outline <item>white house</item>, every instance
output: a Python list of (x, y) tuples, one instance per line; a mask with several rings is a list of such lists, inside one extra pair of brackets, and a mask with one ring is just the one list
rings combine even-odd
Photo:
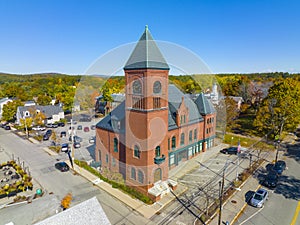
[(19, 106), (17, 109), (16, 118), (17, 116), (16, 123), (20, 124), (20, 119), (23, 119), (29, 117), (33, 117), (34, 113), (39, 114), (37, 113), (42, 113), (44, 114), (46, 118), (44, 122), (47, 123), (54, 123), (60, 121), (60, 119), (64, 119), (64, 112), (61, 107), (57, 106), (50, 105), (44, 106), (37, 105), (34, 105), (30, 106)]
[(9, 102), (12, 102), (12, 100), (7, 97), (5, 98), (0, 99), (0, 120), (2, 118), (3, 108), (3, 106)]

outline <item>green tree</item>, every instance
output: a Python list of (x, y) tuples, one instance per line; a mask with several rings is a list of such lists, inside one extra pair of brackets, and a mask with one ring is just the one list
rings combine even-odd
[(11, 102), (9, 102), (3, 106), (3, 108), (2, 119), (6, 121), (13, 121), (15, 120), (15, 116), (17, 111), (17, 107), (23, 105), (20, 100), (15, 100)]
[(51, 97), (47, 95), (41, 95), (43, 94), (39, 95), (37, 99), (37, 103), (40, 105), (49, 105), (52, 99)]
[(273, 86), (269, 90), (268, 96), (264, 99), (257, 113), (254, 123), (258, 130), (265, 134), (272, 133), (274, 136), (281, 135), (283, 131), (293, 131), (298, 125), (300, 121), (300, 83), (298, 80), (291, 78), (281, 79), (275, 82)]
[(29, 130), (32, 126), (33, 122), (33, 119), (30, 117), (26, 117), (25, 119), (20, 119), (20, 127), (26, 131), (27, 139), (29, 135)]

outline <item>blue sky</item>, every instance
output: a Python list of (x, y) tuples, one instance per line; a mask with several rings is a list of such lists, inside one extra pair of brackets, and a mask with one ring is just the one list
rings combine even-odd
[(243, 73), (277, 71), (290, 72), (300, 72), (300, 2), (296, 0), (204, 0), (193, 1), (161, 0), (118, 1), (66, 0), (28, 0), (24, 1), (8, 0), (0, 0), (0, 25), (1, 29), (0, 38), (0, 72), (23, 74), (43, 72), (57, 72), (71, 74), (83, 74), (93, 61), (110, 50), (124, 44), (137, 41), (147, 23), (152, 34), (156, 40), (169, 41), (189, 49), (198, 55), (210, 68), (213, 73)]

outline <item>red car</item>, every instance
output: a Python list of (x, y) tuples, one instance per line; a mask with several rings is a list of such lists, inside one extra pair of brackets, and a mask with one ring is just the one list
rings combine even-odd
[(89, 127), (84, 127), (84, 132), (89, 132)]

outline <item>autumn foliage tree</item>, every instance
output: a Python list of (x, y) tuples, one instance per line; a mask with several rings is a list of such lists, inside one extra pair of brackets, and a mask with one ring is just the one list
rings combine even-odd
[(272, 133), (274, 136), (281, 135), (283, 131), (292, 131), (299, 125), (300, 121), (300, 83), (298, 80), (291, 78), (281, 79), (275, 82), (273, 86), (269, 90), (268, 96), (264, 99), (257, 113), (254, 123), (258, 130), (265, 134)]
[(62, 208), (65, 209), (66, 209), (70, 207), (71, 200), (72, 202), (72, 195), (73, 194), (69, 193), (62, 199), (61, 204)]

